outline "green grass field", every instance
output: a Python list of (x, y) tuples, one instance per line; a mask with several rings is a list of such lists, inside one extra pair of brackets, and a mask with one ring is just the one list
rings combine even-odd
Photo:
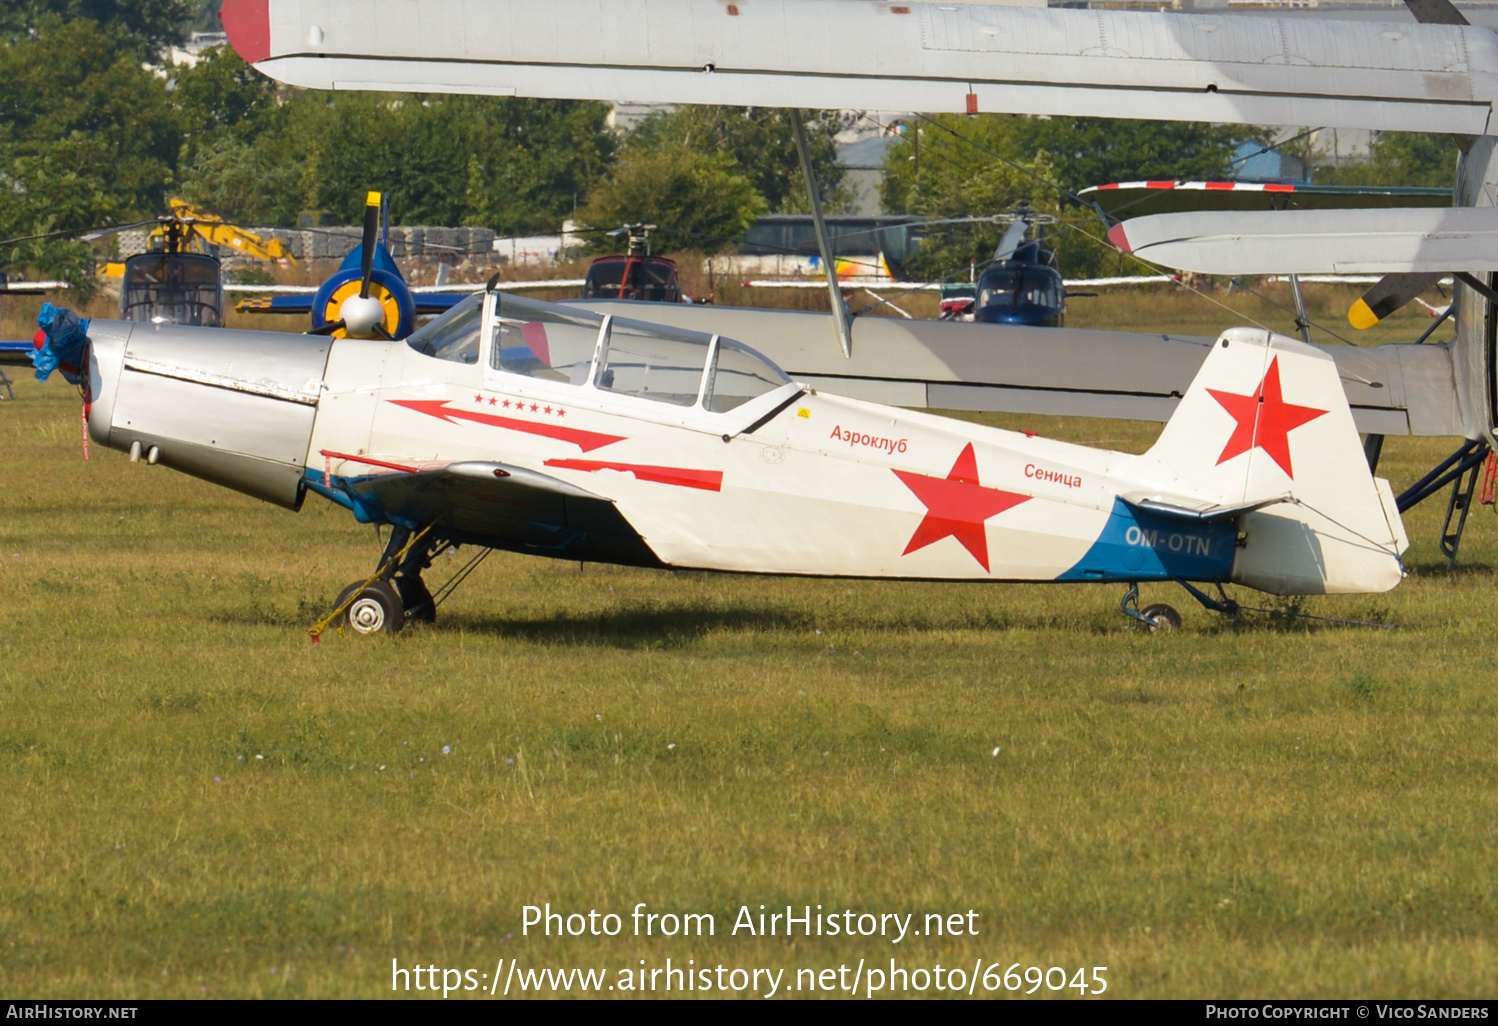
[[(1457, 573), (1448, 573), (1433, 544), (1444, 502), (1411, 513), (1410, 579), (1388, 596), (1310, 600), (1306, 612), (1397, 623), (1387, 631), (1250, 615), (1231, 623), (1194, 606), (1178, 588), (1145, 587), (1145, 601), (1171, 601), (1187, 616), (1182, 632), (1147, 637), (1126, 627), (1116, 586), (987, 586), (767, 579), (613, 569), (496, 553), (443, 610), (440, 624), (381, 639), (308, 641), (306, 632), (345, 583), (367, 575), (378, 552), (374, 531), (314, 497), (295, 515), (98, 447), (82, 462), (77, 397), (59, 381), (40, 386), (14, 368), (19, 401), (0, 403), (0, 995), (7, 997), (388, 996), (391, 961), (491, 973), (501, 957), (527, 968), (649, 969), (693, 959), (696, 965), (797, 970), (856, 965), (1106, 967), (1110, 997), (1493, 996), (1498, 975), (1495, 646), (1489, 635), (1498, 545), (1492, 511), (1475, 512)], [(761, 938), (727, 935), (740, 905), (884, 912), (979, 912), (977, 937)], [(625, 914), (618, 938), (521, 936), (521, 906), (550, 902), (554, 910)], [(1158, 426), (1034, 417), (979, 419), (1139, 452)], [(656, 912), (714, 912), (715, 938), (632, 938), (627, 913), (640, 901)], [(1455, 445), (1452, 440), (1389, 439), (1382, 470), (1399, 489)]]

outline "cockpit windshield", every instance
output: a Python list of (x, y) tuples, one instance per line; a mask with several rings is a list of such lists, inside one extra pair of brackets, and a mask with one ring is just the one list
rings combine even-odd
[(420, 353), (440, 359), (472, 365), (478, 362), (483, 310), (483, 294), (477, 294), (468, 297), (441, 315), (415, 331), (407, 339), (408, 346)]
[(984, 272), (979, 281), (977, 296), (977, 308), (980, 315), (985, 311), (1005, 313), (1018, 310), (1023, 305), (1057, 308), (1061, 305), (1060, 278), (1056, 273), (1045, 268), (1030, 266), (1026, 267), (994, 267)]
[(139, 254), (126, 262), (121, 289), (120, 313), (123, 320), (214, 327), (222, 326), (223, 295), (220, 264), (217, 260), (204, 255), (191, 253)]

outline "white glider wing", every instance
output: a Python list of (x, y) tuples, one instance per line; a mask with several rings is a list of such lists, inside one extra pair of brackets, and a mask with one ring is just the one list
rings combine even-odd
[(1262, 124), (1293, 124), (1475, 134), (1488, 133), (1498, 86), (1498, 40), (1486, 29), (1466, 26), (1005, 6), (825, 0), (377, 0), (224, 0), (222, 19), (235, 50), (270, 77), (304, 87), (791, 107), (1048, 114)]
[(1108, 235), (1115, 246), (1149, 261), (1177, 269), (1210, 274), (1476, 272), (1498, 272), (1498, 208), (1419, 208), (1274, 211), (1197, 211), (1143, 216), (1116, 224)]

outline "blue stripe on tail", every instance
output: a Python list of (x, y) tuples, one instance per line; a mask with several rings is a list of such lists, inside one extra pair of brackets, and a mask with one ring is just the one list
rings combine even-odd
[(1120, 499), (1116, 499), (1107, 524), (1089, 551), (1070, 569), (1058, 577), (1058, 581), (1133, 581), (1181, 579), (1201, 581), (1220, 581), (1229, 579), (1233, 561), (1237, 534), (1235, 523), (1193, 524), (1174, 519), (1155, 516), (1130, 507)]

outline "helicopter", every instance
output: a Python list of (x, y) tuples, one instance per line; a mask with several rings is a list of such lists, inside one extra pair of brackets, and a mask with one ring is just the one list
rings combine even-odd
[[(266, 240), (211, 213), (204, 212), (175, 197), (168, 202), (172, 213), (142, 221), (87, 229), (70, 229), (6, 240), (0, 246), (45, 238), (75, 238), (90, 243), (127, 231), (151, 226), (144, 252), (135, 254), (120, 262), (107, 262), (99, 268), (106, 277), (121, 278), (119, 317), (125, 321), (180, 324), (205, 327), (223, 327), (225, 289), (219, 251), (224, 246), (267, 261), (294, 262), (292, 255), (274, 238)], [(68, 287), (66, 282), (40, 283), (53, 287)], [(11, 287), (9, 294), (21, 294)]]
[[(286, 262), (295, 260), (276, 238), (266, 240), (227, 222), (220, 216), (195, 209), (178, 198), (169, 200), (172, 213), (156, 220), (157, 227), (147, 236), (147, 251), (127, 258), (119, 268), (122, 277), (119, 308), (121, 320), (212, 327), (222, 327), (225, 307), (223, 270), (217, 251), (222, 245), (268, 261)], [(84, 238), (98, 238), (107, 233), (95, 233)]]
[(651, 302), (682, 303), (694, 302), (693, 298), (684, 295), (680, 287), (678, 266), (675, 261), (651, 254), (650, 235), (660, 229), (657, 225), (638, 223), (624, 225), (605, 234), (610, 237), (625, 236), (627, 244), (626, 253), (598, 257), (593, 260), (586, 275), (582, 293), (583, 299), (621, 299)]
[(1043, 247), (1043, 239), (1025, 240), (1031, 227), (1055, 223), (1055, 216), (1023, 211), (1016, 213), (995, 251), (990, 265), (981, 272), (972, 288), (972, 301), (965, 309), (943, 294), (943, 314), (945, 319), (960, 319), (986, 323), (1046, 327), (1063, 327), (1067, 294), (1054, 251)]

